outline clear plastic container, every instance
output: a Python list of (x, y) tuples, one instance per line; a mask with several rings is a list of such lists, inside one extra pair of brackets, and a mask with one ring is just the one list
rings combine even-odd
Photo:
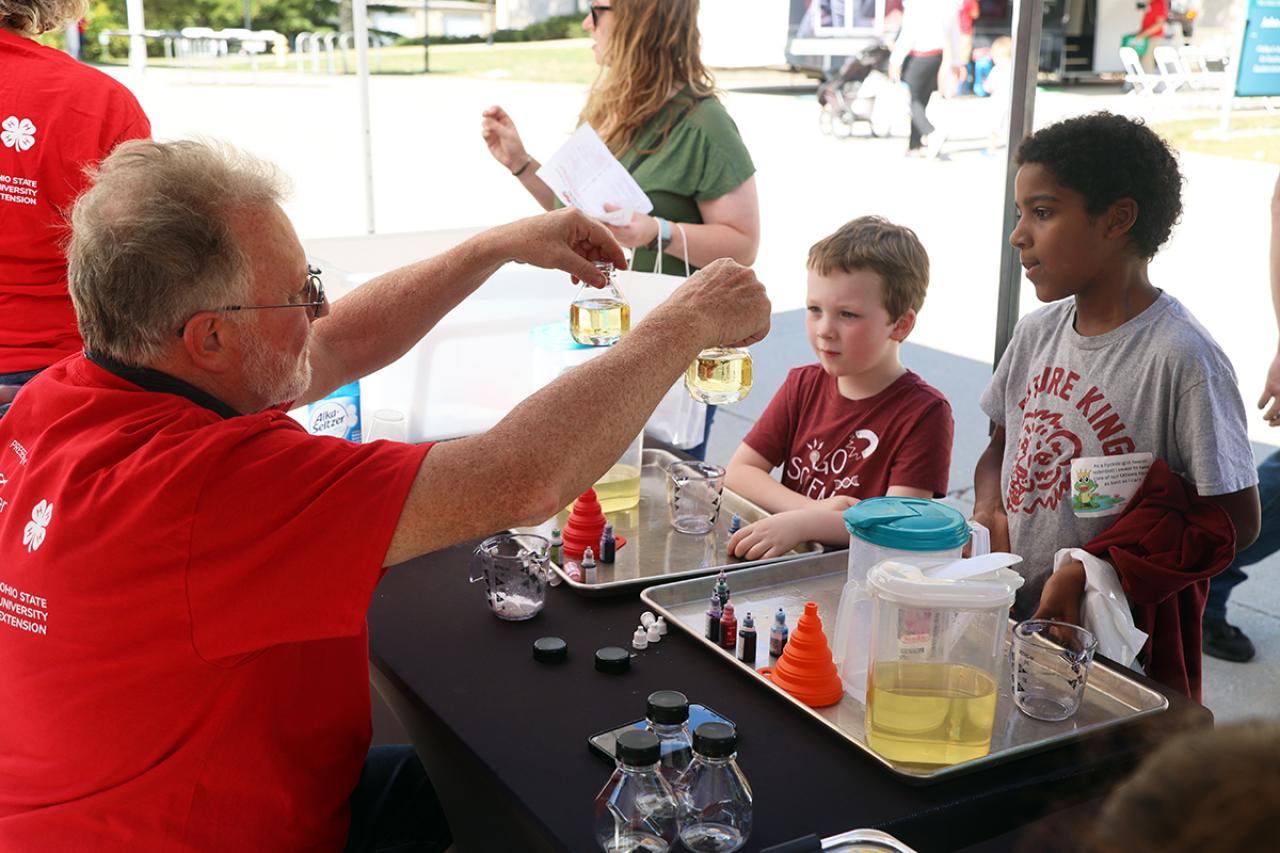
[(708, 722), (698, 726), (693, 739), (694, 759), (677, 784), (681, 801), (680, 831), (679, 836), (684, 847), (695, 853), (728, 853), (739, 849), (748, 841), (752, 827), (753, 810), (751, 789), (736, 761), (736, 731), (732, 725), (716, 722)]
[(646, 727), (657, 736), (660, 743), (660, 770), (666, 779), (674, 786), (681, 775), (688, 767), (692, 759), (692, 738), (688, 727), (689, 703), (685, 695), (679, 691), (664, 690), (651, 693), (647, 699), (646, 716)]
[(617, 462), (593, 485), (604, 513), (611, 514), (637, 506), (640, 500), (641, 478), (643, 459), (643, 431), (628, 446)]
[(960, 511), (932, 500), (895, 497), (865, 499), (844, 512), (843, 517), (850, 534), (848, 577), (838, 607), (832, 651), (846, 691), (861, 702), (866, 700), (871, 604), (866, 588), (867, 572), (874, 566), (887, 560), (895, 560), (925, 568), (958, 559), (971, 534), (968, 523)]
[(660, 745), (657, 737), (650, 731), (631, 730), (618, 735), (616, 749), (617, 767), (608, 782), (598, 795), (595, 802), (595, 835), (600, 848), (608, 853), (631, 853), (636, 850), (645, 853), (664, 853), (673, 845), (677, 836), (679, 808), (671, 787), (659, 771)]
[(892, 561), (879, 564), (868, 573), (867, 586), (872, 601), (870, 670), (868, 678), (866, 724), (867, 746), (894, 762), (948, 765), (979, 758), (989, 752), (1010, 607), (1024, 579), (1014, 570), (1003, 568), (965, 579), (943, 580), (925, 575), (918, 566)]

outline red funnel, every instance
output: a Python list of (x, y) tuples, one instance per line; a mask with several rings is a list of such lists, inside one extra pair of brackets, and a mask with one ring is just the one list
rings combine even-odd
[[(593, 488), (588, 488), (574, 503), (569, 517), (562, 531), (564, 561), (573, 560), (581, 560), (585, 548), (591, 547), (598, 561), (600, 554), (600, 542), (606, 520), (600, 504)], [(621, 549), (626, 543), (625, 537), (617, 534), (615, 549)]]
[(838, 703), (843, 696), (844, 690), (836, 668), (815, 602), (808, 602), (800, 619), (792, 632), (776, 666), (762, 671), (778, 686), (797, 699), (812, 707), (821, 707)]

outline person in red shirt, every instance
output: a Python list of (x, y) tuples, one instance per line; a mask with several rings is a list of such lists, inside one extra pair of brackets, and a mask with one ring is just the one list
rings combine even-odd
[[(235, 150), (192, 142), (130, 141), (109, 155), (73, 211), (68, 283), (87, 351), (46, 369), (20, 391), (0, 425), (0, 662), (7, 698), (0, 706), (0, 850), (259, 851), (363, 849), (365, 828), (382, 833), (380, 813), (409, 813), (419, 824), (385, 841), (388, 849), (439, 850), (449, 839), (417, 760), (401, 751), (399, 768), (412, 760), (418, 783), (378, 794), (371, 752), (366, 611), (384, 569), (434, 549), (549, 517), (608, 469), (701, 348), (760, 340), (768, 329), (769, 303), (754, 274), (728, 260), (709, 264), (608, 352), (537, 392), (486, 434), (430, 446), (381, 441), (363, 445), (307, 433), (284, 412), (290, 402), (310, 402), (399, 356), (509, 260), (563, 269), (597, 287), (605, 283), (592, 261), (626, 262), (607, 228), (571, 208), (492, 229), (438, 256), (385, 274), (330, 306), (284, 212), (274, 169)], [(583, 398), (600, 402), (590, 431), (559, 415)]]
[(69, 206), (86, 185), (85, 167), (94, 166), (121, 141), (150, 136), (150, 123), (136, 99), (124, 86), (97, 70), (77, 62), (72, 56), (36, 43), (33, 37), (78, 21), (87, 6), (87, 0), (0, 0), (0, 189), (0, 367), (0, 416), (18, 388), (42, 369), (82, 348), (66, 286), (66, 263), (62, 248), (66, 236), (65, 219)]
[[(819, 362), (793, 370), (731, 459), (726, 474), (726, 486), (776, 515), (742, 528), (729, 542), (730, 553), (752, 560), (780, 555), (806, 539), (837, 545), (848, 543), (841, 512), (861, 499), (886, 495), (931, 498), (943, 495), (947, 489), (954, 423), (946, 397), (901, 364), (899, 351), (923, 305), (929, 274), (927, 254), (912, 230), (869, 215), (851, 221), (809, 249), (806, 333)], [(773, 479), (771, 471), (781, 466), (781, 483)]]

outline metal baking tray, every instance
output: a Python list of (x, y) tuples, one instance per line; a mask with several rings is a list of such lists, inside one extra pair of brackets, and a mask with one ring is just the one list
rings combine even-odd
[[(615, 532), (626, 537), (627, 545), (618, 550), (614, 564), (598, 563), (597, 582), (590, 584), (571, 580), (559, 564), (550, 563), (564, 583), (578, 593), (589, 596), (606, 596), (628, 593), (651, 584), (685, 578), (769, 564), (823, 551), (823, 546), (815, 541), (802, 543), (786, 555), (768, 560), (749, 561), (727, 556), (728, 528), (734, 514), (741, 516), (744, 524), (768, 517), (768, 512), (727, 488), (723, 490), (720, 512), (714, 530), (702, 536), (679, 533), (669, 522), (666, 489), (666, 466), (681, 458), (665, 450), (648, 448), (643, 450), (640, 503), (629, 510), (606, 514)], [(570, 512), (566, 510), (538, 527), (517, 528), (517, 532), (531, 532), (550, 537), (552, 528), (563, 528)]]
[(669, 623), (686, 630), (724, 660), (795, 705), (904, 780), (920, 783), (931, 783), (990, 766), (1152, 714), (1163, 712), (1169, 705), (1166, 697), (1095, 660), (1079, 710), (1069, 720), (1048, 723), (1030, 718), (1018, 710), (1012, 701), (1007, 654), (1002, 657), (1002, 671), (998, 678), (999, 693), (990, 751), (987, 756), (948, 766), (896, 763), (881, 756), (866, 745), (863, 704), (846, 693), (839, 703), (823, 708), (811, 708), (789, 695), (755, 670), (777, 661), (768, 657), (768, 634), (774, 612), (782, 606), (793, 629), (807, 601), (816, 601), (828, 639), (833, 633), (840, 594), (847, 579), (847, 552), (808, 556), (736, 572), (731, 579), (731, 600), (739, 619), (748, 612), (756, 614), (759, 635), (755, 668), (746, 666), (729, 651), (706, 639), (703, 634), (706, 604), (715, 580), (700, 578), (646, 588), (640, 597), (655, 611), (663, 614)]

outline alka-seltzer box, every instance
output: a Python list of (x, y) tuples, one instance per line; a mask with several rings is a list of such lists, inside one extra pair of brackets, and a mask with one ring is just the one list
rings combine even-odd
[(359, 382), (353, 382), (339, 388), (324, 398), (308, 406), (307, 431), (314, 435), (338, 437), (357, 443), (361, 442)]

